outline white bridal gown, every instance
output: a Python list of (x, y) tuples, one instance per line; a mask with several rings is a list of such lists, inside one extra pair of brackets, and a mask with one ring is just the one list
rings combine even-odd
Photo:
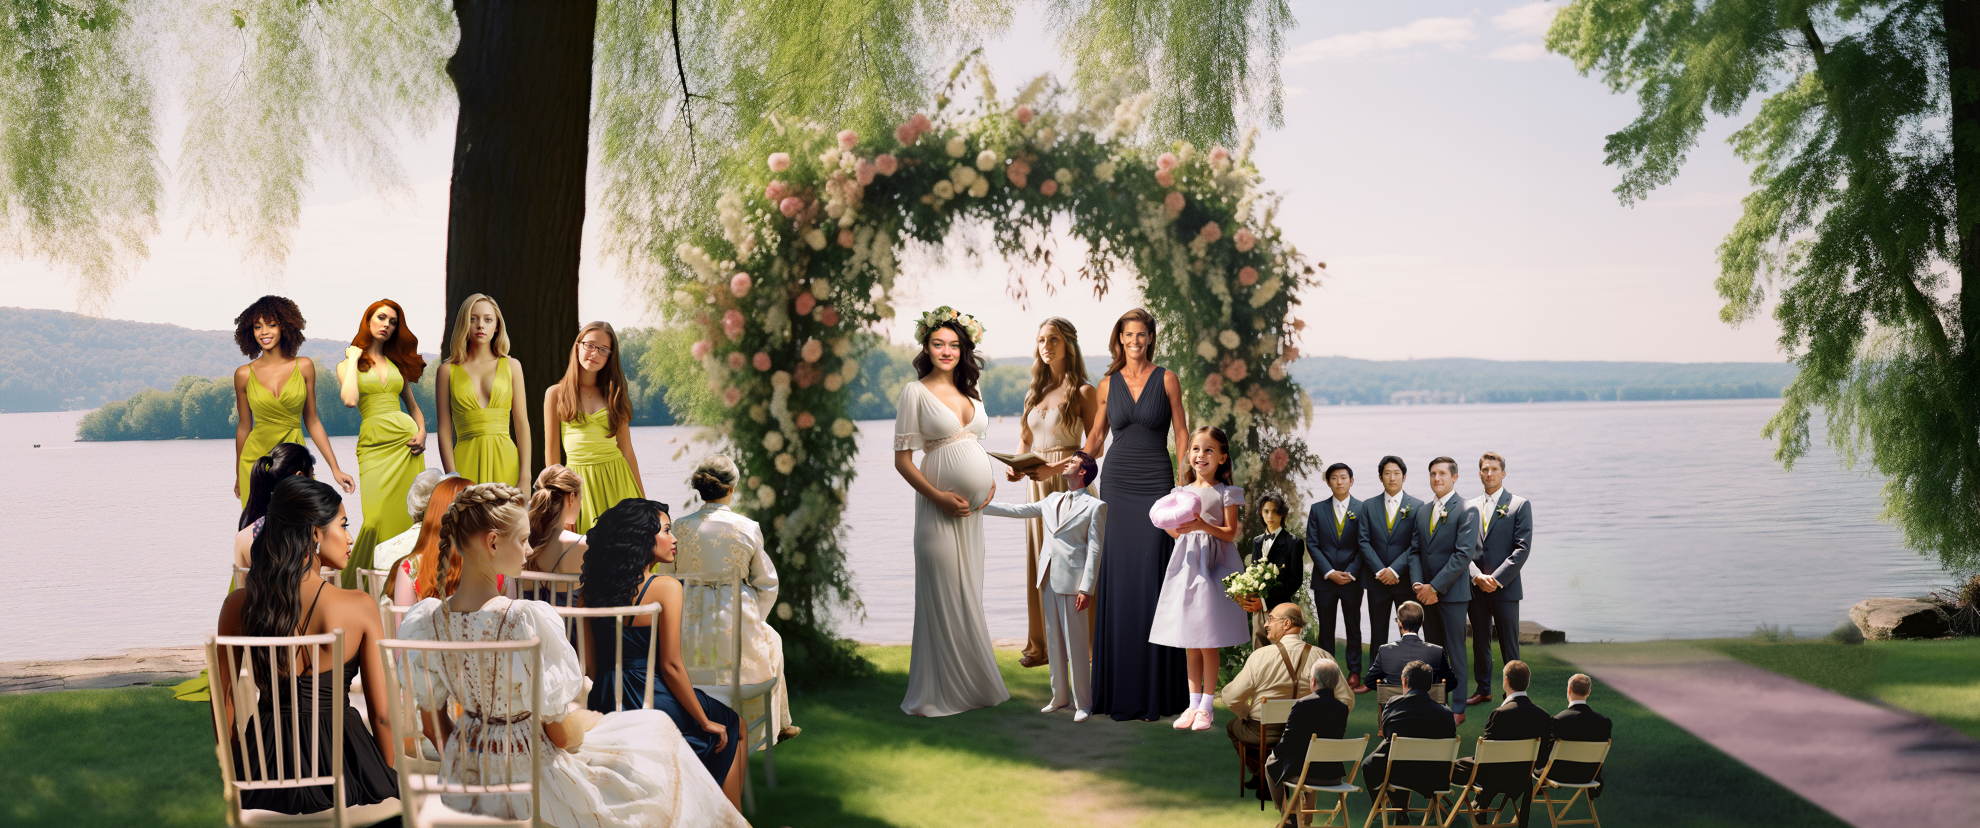
[[(974, 511), (962, 519), (951, 517), (927, 498), (915, 496), (915, 605), (909, 683), (902, 709), (909, 714), (944, 716), (1002, 703), (1010, 697), (995, 661), (983, 611), (984, 543), (981, 514)], [(919, 469), (935, 488), (960, 494), (975, 508), (984, 502), (993, 487), (991, 461), (978, 441), (987, 433), (988, 422), (981, 400), (972, 400), (972, 417), (966, 426), (919, 381), (906, 382), (899, 401), (894, 449), (926, 451)]]

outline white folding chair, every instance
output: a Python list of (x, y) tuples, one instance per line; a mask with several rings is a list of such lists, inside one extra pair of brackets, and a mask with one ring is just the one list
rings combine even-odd
[(625, 664), (624, 633), (628, 618), (640, 615), (650, 616), (648, 649), (646, 655), (644, 694), (639, 709), (653, 709), (653, 694), (656, 678), (657, 646), (662, 605), (658, 601), (640, 605), (598, 608), (555, 606), (556, 612), (565, 620), (567, 633), (575, 638), (580, 664), (587, 662), (587, 649), (602, 646), (594, 640), (587, 643), (587, 636), (575, 627), (595, 618), (613, 618), (613, 660), (610, 673), (611, 679), (610, 692), (614, 701), (614, 712), (624, 710), (626, 689), (623, 677)]
[[(1601, 767), (1612, 744), (1612, 740), (1601, 742), (1558, 741), (1554, 743), (1547, 765), (1537, 774), (1534, 789), (1535, 797), (1547, 808), (1550, 824), (1554, 826), (1591, 824), (1600, 828), (1600, 822), (1591, 798), (1584, 795), (1603, 783), (1591, 780), (1599, 778)], [(1562, 762), (1594, 764), (1589, 782), (1577, 783), (1556, 781), (1551, 778), (1555, 765)], [(1585, 819), (1567, 819), (1569, 809), (1578, 801), (1585, 804), (1589, 816)], [(1573, 790), (1574, 794), (1564, 801), (1556, 801), (1552, 792), (1563, 789)]]
[[(1511, 821), (1501, 821), (1508, 806), (1517, 810), (1518, 798), (1508, 796), (1496, 813), (1478, 802), (1478, 796), (1483, 792), (1478, 783), (1479, 776), (1487, 765), (1515, 764), (1522, 766), (1515, 777), (1524, 782), (1531, 778), (1532, 765), (1538, 754), (1539, 739), (1502, 741), (1488, 740), (1480, 737), (1477, 741), (1470, 775), (1463, 784), (1453, 783), (1449, 791), (1453, 801), (1443, 824), (1449, 827), (1460, 813), (1466, 814), (1474, 828), (1518, 828), (1517, 816)], [(1480, 819), (1492, 814), (1493, 821), (1484, 822)]]
[[(476, 743), (456, 752), (441, 746), (438, 771), (431, 773), (416, 772), (408, 763), (398, 763), (402, 824), (419, 828), (502, 825), (542, 827), (540, 795), (543, 776), (543, 727), (530, 711), (542, 709), (542, 666), (542, 640), (533, 636), (524, 640), (479, 642), (387, 639), (378, 644), (395, 667), (398, 690), (387, 702), (394, 727), (417, 733), (429, 727), (439, 734), (442, 711), (420, 709), (420, 698), (448, 698), (462, 713), (455, 721), (479, 720)], [(527, 710), (515, 709), (506, 694), (491, 710), (489, 700), (451, 693), (447, 688), (469, 687), (466, 665), (472, 659), (479, 687), (509, 687), (516, 680), (511, 671), (527, 668), (530, 697)], [(521, 780), (517, 749), (527, 744), (527, 781)], [(449, 743), (465, 737), (463, 724), (452, 732)], [(527, 809), (517, 807), (515, 796), (527, 796)], [(477, 782), (467, 783), (469, 766)]]
[(518, 587), (516, 597), (524, 599), (543, 601), (557, 607), (567, 607), (572, 605), (573, 594), (578, 587), (581, 575), (576, 573), (559, 573), (522, 571), (515, 580)]
[[(1442, 800), (1439, 796), (1447, 786), (1460, 746), (1459, 739), (1426, 739), (1395, 737), (1390, 741), (1382, 785), (1373, 789), (1373, 806), (1364, 827), (1374, 823), (1379, 815), (1382, 826), (1391, 826), (1390, 815), (1399, 813), (1405, 825), (1410, 815), (1419, 811), (1409, 807), (1409, 795), (1416, 792), (1429, 800), (1422, 811), (1425, 826), (1442, 818)], [(1399, 762), (1440, 762), (1435, 790), (1423, 791), (1397, 786), (1395, 779), (1395, 765)], [(1403, 794), (1403, 804), (1395, 807), (1389, 798), (1392, 793)]]
[[(1247, 790), (1244, 786), (1247, 770), (1256, 770), (1262, 787), (1265, 783), (1263, 774), (1265, 760), (1272, 745), (1267, 743), (1265, 734), (1268, 727), (1285, 724), (1297, 699), (1271, 699), (1260, 702), (1257, 709), (1259, 714), (1259, 736), (1256, 744), (1238, 743), (1239, 772), (1238, 777), (1239, 787), (1238, 796), (1243, 797)], [(1263, 799), (1259, 805), (1263, 809)]]
[[(1377, 705), (1377, 717), (1379, 721), (1381, 711), (1384, 707), (1395, 699), (1407, 693), (1407, 688), (1399, 684), (1378, 683), (1375, 690)], [(1434, 702), (1441, 705), (1446, 704), (1446, 687), (1441, 683), (1434, 683), (1427, 693)]]
[[(1298, 781), (1284, 783), (1286, 792), (1280, 827), (1293, 818), (1300, 828), (1314, 825), (1310, 818), (1316, 814), (1322, 817), (1321, 826), (1333, 826), (1337, 817), (1341, 826), (1348, 826), (1348, 795), (1362, 790), (1352, 783), (1358, 773), (1369, 736), (1365, 734), (1357, 739), (1322, 739), (1316, 736), (1310, 738)], [(1338, 783), (1331, 785), (1307, 784), (1311, 768), (1315, 763), (1346, 762), (1350, 770)], [(1325, 810), (1317, 809), (1320, 794), (1335, 794), (1337, 798), (1334, 808)], [(1315, 800), (1313, 808), (1307, 808), (1305, 804), (1309, 796)]]
[[(395, 798), (366, 806), (347, 807), (343, 766), (345, 686), (345, 633), (340, 627), (327, 634), (287, 637), (207, 636), (206, 659), (212, 686), (212, 710), (228, 826), (368, 826), (391, 818), (402, 807)], [(289, 814), (240, 807), (242, 792), (318, 787), (330, 786), (332, 807), (311, 814)], [(298, 694), (299, 676), (306, 668), (314, 683), (327, 677), (335, 684), (328, 707), (313, 689), (305, 700)], [(270, 693), (290, 701), (286, 714), (275, 704), (266, 712), (259, 707), (264, 680)], [(321, 655), (323, 645), (331, 648), (330, 666), (325, 670)], [(325, 755), (326, 739), (329, 768), (321, 767), (318, 759)], [(330, 723), (328, 734), (321, 725), (326, 718)]]
[(359, 583), (366, 592), (375, 598), (380, 597), (391, 573), (390, 569), (374, 569), (358, 567), (356, 570)]
[[(682, 583), (727, 589), (732, 606), (730, 616), (733, 628), (730, 664), (721, 666), (719, 648), (712, 654), (698, 652), (686, 663), (691, 675), (700, 674), (716, 679), (720, 672), (729, 672), (728, 682), (696, 683), (694, 687), (741, 714), (743, 702), (761, 698), (764, 702), (764, 714), (756, 719), (742, 721), (745, 739), (741, 747), (747, 752), (763, 749), (766, 783), (771, 790), (776, 788), (774, 752), (778, 734), (775, 690), (783, 677), (781, 671), (762, 682), (746, 685), (742, 681), (743, 630), (746, 624), (741, 570), (728, 579), (705, 579), (688, 576), (676, 576)], [(749, 811), (754, 811), (753, 788), (745, 761), (742, 798)], [(713, 655), (713, 660), (702, 659), (703, 655)], [(763, 729), (760, 737), (755, 734), (759, 726)]]

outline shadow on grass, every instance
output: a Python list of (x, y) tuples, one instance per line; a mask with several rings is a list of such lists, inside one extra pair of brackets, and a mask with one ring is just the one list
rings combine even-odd
[(165, 688), (131, 688), (112, 690), (84, 690), (0, 697), (0, 812), (0, 823), (12, 826), (213, 826), (225, 824), (208, 706), (174, 702)]

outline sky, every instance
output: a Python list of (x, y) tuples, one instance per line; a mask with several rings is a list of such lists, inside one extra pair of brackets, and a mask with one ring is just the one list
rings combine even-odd
[[(1284, 196), (1276, 224), (1307, 258), (1327, 265), (1322, 285), (1302, 295), (1303, 353), (1377, 359), (1464, 357), (1513, 360), (1780, 361), (1778, 326), (1764, 316), (1735, 329), (1718, 320), (1716, 248), (1737, 218), (1749, 171), (1724, 144), (1732, 123), (1709, 129), (1678, 179), (1632, 207), (1612, 194), (1620, 173), (1603, 165), (1603, 137), (1627, 124), (1638, 112), (1633, 95), (1616, 95), (1540, 45), (1556, 2), (1304, 2), (1291, 3), (1299, 25), (1286, 37), (1284, 126), (1261, 132), (1254, 156), (1267, 188)], [(232, 240), (192, 228), (191, 216), (169, 200), (149, 257), (101, 311), (107, 317), (221, 330), (256, 295), (277, 291), (298, 301), (316, 337), (344, 338), (369, 301), (388, 296), (407, 306), (409, 327), (434, 348), (441, 328), (452, 115), (447, 112), (425, 135), (405, 135), (398, 145), (410, 188), (382, 195), (358, 184), (333, 165), (317, 171), (285, 271), (272, 277), (249, 269)], [(983, 347), (990, 356), (1024, 356), (1038, 321), (1056, 313), (1074, 321), (1088, 354), (1102, 354), (1111, 322), (1138, 302), (1129, 277), (1098, 301), (1076, 279), (1057, 295), (1035, 294), (1022, 305), (1009, 294), (1012, 267), (992, 251), (979, 261), (964, 255), (966, 234), (941, 252), (909, 251), (895, 301), (903, 319), (886, 333), (906, 343), (914, 312), (944, 303), (976, 314), (990, 332)], [(1041, 72), (1069, 76), (1035, 4), (1025, 4), (1008, 31), (987, 43), (985, 54), (1005, 95)], [(580, 316), (626, 326), (655, 323), (643, 297), (595, 247), (598, 211), (593, 210), (580, 277)], [(0, 305), (77, 310), (75, 285), (64, 271), (36, 261), (0, 257)], [(178, 126), (168, 118), (161, 137), (169, 166)], [(1082, 252), (1066, 243), (1057, 258), (1075, 264)]]

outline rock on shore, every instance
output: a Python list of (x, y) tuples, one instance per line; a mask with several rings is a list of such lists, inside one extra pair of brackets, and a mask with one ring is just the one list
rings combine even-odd
[(1849, 617), (1867, 640), (1937, 638), (1948, 633), (1948, 620), (1943, 610), (1935, 604), (1923, 600), (1907, 598), (1873, 598), (1862, 601), (1850, 608)]
[(182, 680), (197, 675), (205, 666), (203, 648), (198, 647), (135, 649), (112, 655), (73, 660), (41, 660), (0, 662), (0, 695), (46, 691), (124, 687)]

